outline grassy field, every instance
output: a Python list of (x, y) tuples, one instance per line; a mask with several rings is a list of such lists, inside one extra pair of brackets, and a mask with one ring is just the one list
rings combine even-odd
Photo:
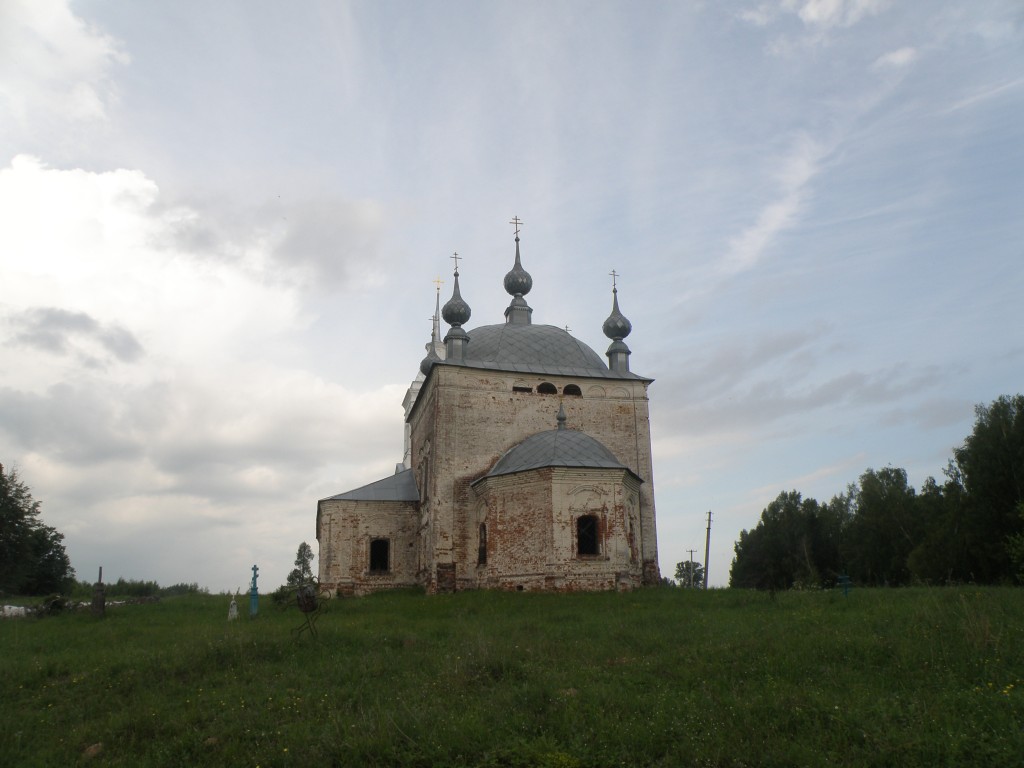
[(227, 623), (227, 598), (197, 595), (111, 609), (103, 621), (86, 614), (0, 621), (0, 765), (9, 766), (119, 765), (124, 766), (651, 766), (1019, 766), (1024, 764), (1024, 590), (1005, 588), (870, 590), (768, 594), (729, 590), (693, 591), (663, 588), (624, 594), (465, 593), (431, 597), (409, 592), (333, 601), (319, 623), (319, 637), (293, 637), (301, 614), (273, 608), (265, 598), (256, 620), (247, 619), (247, 600), (240, 604), (242, 620)]

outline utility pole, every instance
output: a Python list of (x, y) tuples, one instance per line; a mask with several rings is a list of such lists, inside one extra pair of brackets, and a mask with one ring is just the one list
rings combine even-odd
[(709, 562), (711, 525), (712, 514), (710, 509), (707, 514), (707, 528), (706, 537), (705, 558), (703, 576), (703, 589), (707, 590), (708, 584)]
[(693, 560), (694, 554), (696, 550), (691, 549), (687, 550), (690, 556), (688, 563), (688, 587), (693, 588)]

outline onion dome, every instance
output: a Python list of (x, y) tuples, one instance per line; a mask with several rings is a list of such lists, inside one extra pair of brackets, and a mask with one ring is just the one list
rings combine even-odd
[(471, 309), (467, 303), (462, 299), (459, 288), (459, 274), (456, 267), (454, 274), (454, 288), (452, 298), (446, 303), (442, 309), (442, 317), (448, 324), (454, 327), (460, 327), (470, 319), (471, 315)]
[(613, 305), (612, 312), (603, 324), (603, 332), (605, 336), (615, 341), (620, 341), (630, 334), (632, 327), (630, 321), (620, 312), (617, 300), (617, 288), (613, 286)]
[(514, 267), (505, 275), (503, 283), (505, 290), (514, 297), (505, 311), (506, 323), (512, 325), (531, 325), (532, 309), (523, 297), (532, 287), (532, 276), (522, 267), (519, 246), (520, 239), (517, 231), (515, 239), (516, 245)]
[(445, 321), (452, 326), (444, 339), (445, 351), (445, 359), (454, 363), (461, 363), (464, 359), (466, 347), (469, 341), (468, 335), (462, 326), (471, 317), (471, 310), (468, 304), (462, 299), (459, 288), (459, 275), (456, 262), (456, 267), (454, 273), (454, 288), (452, 298), (442, 307), (442, 315)]
[(503, 283), (506, 292), (515, 297), (521, 297), (526, 295), (532, 289), (532, 276), (521, 266), (520, 250), (519, 245), (520, 239), (517, 234), (515, 238), (516, 245), (515, 258), (513, 269), (505, 275)]
[(425, 376), (428, 374), (431, 368), (436, 362), (440, 362), (442, 359), (436, 352), (432, 345), (428, 349), (428, 355), (420, 362), (420, 371)]
[(613, 341), (606, 352), (609, 362), (609, 370), (618, 373), (629, 373), (628, 359), (631, 352), (623, 340), (632, 331), (631, 322), (620, 312), (617, 301), (617, 287), (615, 283), (616, 274), (613, 269), (613, 305), (612, 312), (603, 324), (603, 333)]

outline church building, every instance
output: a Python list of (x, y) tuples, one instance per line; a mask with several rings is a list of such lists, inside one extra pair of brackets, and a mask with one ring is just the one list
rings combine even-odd
[(460, 293), (457, 258), (453, 294), (439, 314), (450, 327), (442, 341), (437, 310), (427, 354), (405, 399), (405, 457), (391, 477), (318, 501), (316, 528), (321, 586), (345, 595), (360, 595), (389, 588), (419, 586), (431, 593), (483, 588), (518, 590), (627, 590), (659, 582), (648, 399), (649, 379), (630, 372), (627, 338), (632, 326), (619, 309), (614, 281), (611, 312), (602, 327), (610, 341), (605, 360), (563, 328), (532, 323), (533, 310), (525, 299), (534, 282), (522, 265), (517, 218), (514, 264), (504, 278), (504, 288), (512, 297), (501, 323), (466, 329), (472, 310)]

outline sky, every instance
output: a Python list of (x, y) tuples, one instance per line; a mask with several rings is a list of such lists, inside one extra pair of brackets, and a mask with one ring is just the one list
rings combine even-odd
[(915, 488), (941, 471), (974, 424), (974, 405), (1022, 391), (1024, 264), (1024, 8), (1018, 0), (757, 0), (729, 2), (355, 2), (0, 0), (0, 463), (17, 469), (42, 505), (42, 520), (62, 532), (77, 576), (197, 583), (216, 592), (246, 588), (256, 563), (267, 591), (284, 582), (302, 540), (315, 547), (316, 500), (386, 477), (403, 457), (403, 398), (429, 342), (437, 276), (450, 296), (453, 251), (460, 253), (460, 291), (474, 312), (468, 327), (502, 322), (508, 299), (500, 282), (514, 260), (512, 217), (522, 218), (522, 265), (533, 275), (533, 322), (562, 326), (603, 355), (614, 268), (620, 308), (632, 323), (630, 369), (649, 378), (660, 566), (667, 577), (683, 559), (703, 560), (707, 511), (712, 511), (710, 584), (726, 585), (736, 538), (782, 490), (827, 501), (870, 468), (903, 467)]

